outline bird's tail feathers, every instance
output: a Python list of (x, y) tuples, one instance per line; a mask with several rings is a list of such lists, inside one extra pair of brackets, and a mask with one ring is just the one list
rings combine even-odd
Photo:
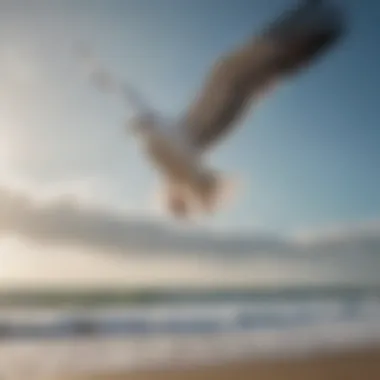
[(201, 177), (196, 188), (193, 188), (185, 184), (167, 183), (163, 192), (155, 194), (156, 204), (161, 210), (164, 205), (164, 209), (177, 219), (192, 220), (200, 214), (206, 214), (211, 215), (218, 209), (227, 207), (232, 202), (236, 195), (240, 184), (237, 178), (231, 177), (215, 171), (206, 171)]
[(236, 196), (240, 185), (240, 181), (237, 177), (233, 177), (213, 170), (210, 170), (204, 173), (200, 182), (199, 193), (199, 203), (204, 212), (212, 213), (218, 209), (228, 207)]
[(196, 207), (191, 193), (187, 187), (170, 182), (166, 184), (164, 192), (160, 196), (160, 203), (169, 214), (177, 219), (189, 220), (196, 215)]

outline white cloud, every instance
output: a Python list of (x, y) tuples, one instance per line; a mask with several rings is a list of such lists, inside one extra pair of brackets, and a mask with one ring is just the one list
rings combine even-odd
[(0, 273), (1, 281), (20, 281), (24, 279), (49, 283), (71, 282), (85, 284), (141, 285), (145, 284), (228, 285), (246, 285), (330, 282), (345, 283), (380, 284), (378, 273), (380, 266), (380, 222), (365, 223), (332, 231), (288, 237), (261, 234), (228, 234), (205, 229), (180, 229), (158, 220), (132, 217), (118, 210), (96, 204), (62, 196), (43, 201), (25, 193), (2, 187), (0, 191), (0, 234), (3, 238), (3, 244), (0, 248), (2, 263)]

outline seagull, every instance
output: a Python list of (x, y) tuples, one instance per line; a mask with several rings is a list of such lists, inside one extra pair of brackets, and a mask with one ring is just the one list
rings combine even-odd
[(164, 209), (175, 218), (188, 218), (196, 214), (211, 214), (227, 202), (236, 191), (238, 183), (236, 179), (210, 167), (206, 162), (205, 155), (209, 152), (240, 124), (241, 120), (249, 115), (252, 108), (280, 83), (289, 78), (308, 66), (338, 43), (345, 31), (342, 10), (325, 1), (310, 0), (301, 2), (284, 12), (258, 34), (252, 36), (246, 41), (217, 59), (211, 68), (200, 91), (187, 109), (173, 122), (166, 119), (145, 100), (141, 93), (129, 83), (122, 82), (114, 77), (97, 62), (88, 50), (82, 49), (81, 54), (86, 60), (92, 80), (101, 91), (117, 93), (126, 101), (133, 113), (127, 125), (128, 132), (134, 134), (149, 161), (157, 170), (162, 178), (164, 201)]

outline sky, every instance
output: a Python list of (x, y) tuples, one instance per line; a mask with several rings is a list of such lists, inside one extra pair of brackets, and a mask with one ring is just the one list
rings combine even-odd
[[(118, 100), (95, 91), (88, 83), (72, 50), (78, 42), (86, 41), (111, 71), (140, 88), (156, 108), (173, 118), (184, 111), (200, 87), (207, 71), (218, 56), (259, 30), (293, 2), (289, 0), (206, 0), (108, 0), (54, 0), (5, 0), (0, 3), (0, 203), (5, 210), (0, 218), (0, 284), (29, 283), (114, 283), (126, 284), (187, 282), (191, 284), (228, 282), (223, 274), (228, 264), (231, 283), (246, 284), (321, 281), (375, 282), (380, 264), (380, 233), (380, 180), (378, 174), (380, 162), (377, 96), (380, 83), (380, 53), (376, 37), (380, 32), (376, 17), (380, 10), (378, 2), (348, 0), (344, 2), (349, 14), (350, 32), (339, 47), (308, 70), (283, 84), (242, 123), (241, 128), (221, 145), (212, 156), (213, 166), (241, 178), (243, 186), (235, 204), (194, 227), (176, 226), (152, 214), (151, 196), (159, 186), (159, 179), (140, 153), (134, 141), (123, 130), (129, 113)], [(141, 238), (134, 242), (135, 233)], [(247, 261), (252, 264), (247, 272)], [(310, 240), (304, 236), (317, 236)]]

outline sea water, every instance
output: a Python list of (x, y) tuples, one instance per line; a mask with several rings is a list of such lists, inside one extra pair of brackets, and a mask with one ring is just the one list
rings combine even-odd
[(306, 296), (286, 300), (253, 298), (245, 301), (234, 301), (224, 300), (209, 302), (168, 303), (108, 307), (86, 308), (2, 308), (0, 315), (0, 379), (26, 379), (94, 372), (115, 371), (192, 365), (237, 359), (286, 355), (306, 355), (321, 351), (355, 348), (359, 345), (380, 344), (380, 298), (373, 294), (354, 297), (341, 297), (327, 298), (322, 295), (310, 298)]

